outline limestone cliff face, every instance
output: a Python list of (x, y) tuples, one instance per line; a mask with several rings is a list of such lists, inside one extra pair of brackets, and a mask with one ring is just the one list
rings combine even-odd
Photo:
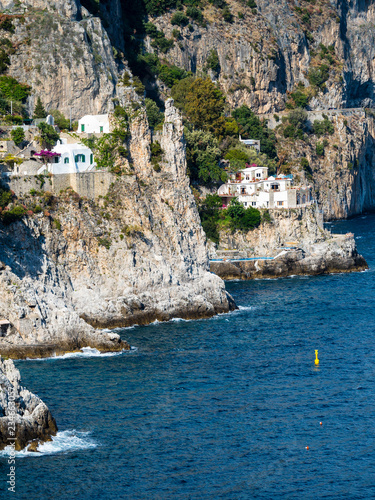
[[(107, 196), (96, 202), (82, 199), (68, 191), (56, 200), (50, 214), (36, 216), (2, 229), (0, 245), (3, 269), (0, 273), (0, 314), (11, 322), (13, 326), (8, 335), (0, 340), (0, 348), (21, 352), (24, 345), (52, 344), (66, 350), (87, 345), (104, 350), (118, 350), (125, 347), (116, 334), (97, 331), (94, 327), (126, 326), (136, 323), (148, 323), (156, 319), (165, 320), (178, 316), (186, 318), (206, 317), (235, 307), (220, 278), (208, 272), (208, 257), (204, 234), (186, 173), (185, 149), (182, 123), (172, 101), (166, 103), (166, 116), (160, 143), (164, 151), (160, 172), (155, 171), (151, 162), (150, 133), (143, 107), (133, 112), (130, 122), (131, 137), (129, 143), (131, 163), (128, 174), (117, 178), (113, 175), (113, 183)], [(53, 219), (59, 219), (62, 228), (57, 229)]]
[[(20, 372), (16, 369), (12, 360), (2, 360), (0, 357), (0, 449), (11, 444), (15, 443), (15, 450), (21, 450), (31, 441), (44, 441), (51, 440), (51, 436), (55, 435), (57, 431), (56, 423), (45, 403), (38, 397), (20, 385)], [(12, 432), (15, 427), (16, 435)]]
[[(326, 220), (345, 218), (373, 209), (375, 205), (375, 172), (374, 168), (375, 156), (375, 135), (374, 118), (362, 112), (349, 113), (345, 115), (334, 112), (327, 112), (334, 127), (334, 134), (318, 138), (310, 135), (307, 141), (281, 139), (280, 154), (287, 157), (292, 171), (297, 182), (312, 185), (314, 197), (323, 211)], [(302, 156), (306, 157), (311, 168), (310, 175), (301, 168), (300, 161)], [(316, 152), (317, 142), (322, 143), (325, 139), (324, 156), (318, 156)], [(315, 115), (311, 120), (320, 117)]]
[[(369, 106), (375, 105), (374, 82), (374, 41), (375, 31), (373, 25), (375, 8), (373, 1), (335, 2), (321, 2), (317, 4), (298, 5), (286, 0), (256, 0), (257, 10), (254, 14), (251, 9), (236, 1), (228, 0), (233, 17), (233, 23), (223, 22), (221, 11), (211, 6), (205, 8), (204, 15), (208, 22), (207, 28), (192, 23), (194, 29), (180, 28), (181, 40), (164, 56), (171, 62), (194, 72), (204, 69), (209, 54), (212, 49), (217, 50), (221, 68), (218, 80), (227, 94), (227, 99), (232, 107), (247, 103), (257, 113), (273, 112), (284, 108), (287, 95), (299, 82), (309, 85), (307, 75), (310, 67), (319, 65), (316, 56), (321, 43), (327, 47), (333, 44), (335, 63), (330, 65), (330, 77), (326, 85), (326, 90), (317, 94), (310, 103), (312, 109)], [(170, 23), (171, 14), (167, 14), (152, 21), (171, 38), (174, 27)], [(239, 12), (244, 18), (238, 17)], [(153, 50), (149, 44), (148, 49)]]
[(93, 16), (77, 2), (72, 0), (48, 2), (44, 0), (33, 1), (23, 0), (20, 7), (14, 7), (15, 2), (0, 2), (0, 9), (12, 7), (11, 13), (24, 13), (22, 19), (14, 18), (15, 34), (5, 33), (11, 40), (16, 50), (11, 57), (11, 65), (8, 72), (20, 81), (32, 85), (32, 96), (28, 99), (29, 113), (33, 113), (36, 97), (40, 96), (46, 109), (58, 109), (75, 120), (86, 114), (95, 114), (106, 113), (113, 108), (112, 100), (116, 95), (116, 85), (125, 62), (120, 59), (115, 61), (112, 45), (100, 19)]

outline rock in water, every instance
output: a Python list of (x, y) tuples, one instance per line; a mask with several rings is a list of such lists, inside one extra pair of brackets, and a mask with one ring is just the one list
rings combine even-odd
[[(0, 450), (11, 444), (15, 443), (15, 450), (19, 451), (26, 447), (29, 442), (36, 441), (30, 445), (37, 452), (38, 441), (43, 442), (51, 439), (57, 432), (57, 426), (55, 421), (46, 405), (40, 398), (21, 386), (20, 385), (20, 372), (16, 369), (12, 360), (4, 360), (0, 359)], [(15, 427), (15, 433), (12, 431)]]

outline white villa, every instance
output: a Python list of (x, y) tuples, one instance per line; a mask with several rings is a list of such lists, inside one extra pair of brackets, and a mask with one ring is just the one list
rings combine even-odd
[[(52, 163), (47, 163), (48, 173), (57, 174), (78, 173), (93, 170), (95, 166), (92, 150), (80, 143), (67, 144), (66, 139), (60, 139), (52, 150), (53, 153), (57, 153), (57, 155), (52, 158)], [(46, 169), (46, 167), (42, 167), (38, 173), (40, 173)]]
[(311, 186), (293, 186), (293, 175), (282, 175), (276, 177), (272, 176), (268, 177), (268, 168), (264, 167), (259, 167), (255, 164), (235, 173), (230, 175), (230, 180), (218, 188), (218, 194), (222, 199), (224, 209), (228, 206), (233, 198), (237, 198), (245, 207), (264, 208), (274, 209), (275, 208), (295, 208), (312, 203), (311, 190)]
[(104, 114), (102, 115), (86, 115), (79, 120), (78, 125), (78, 133), (110, 133), (109, 114)]

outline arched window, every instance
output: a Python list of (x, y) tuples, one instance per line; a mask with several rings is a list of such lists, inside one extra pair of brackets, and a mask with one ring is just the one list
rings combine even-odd
[(69, 157), (65, 157), (64, 160), (64, 164), (69, 164)]
[(79, 154), (75, 156), (75, 161), (76, 163), (79, 162), (85, 163), (85, 155), (81, 154)]

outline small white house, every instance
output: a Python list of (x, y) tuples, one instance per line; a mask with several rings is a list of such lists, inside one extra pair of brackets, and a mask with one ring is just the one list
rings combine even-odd
[[(62, 138), (52, 150), (53, 153), (57, 153), (58, 156), (52, 157), (52, 162), (47, 164), (47, 170), (53, 174), (59, 174), (76, 173), (89, 171), (95, 168), (95, 164), (92, 150), (81, 143), (67, 144)], [(39, 170), (41, 171), (45, 170), (45, 166)]]
[(246, 147), (253, 148), (259, 152), (260, 152), (260, 140), (250, 139), (242, 139), (240, 134), (239, 138), (240, 142), (246, 146)]
[(107, 113), (102, 115), (86, 115), (79, 120), (78, 125), (78, 133), (110, 133), (109, 116)]

